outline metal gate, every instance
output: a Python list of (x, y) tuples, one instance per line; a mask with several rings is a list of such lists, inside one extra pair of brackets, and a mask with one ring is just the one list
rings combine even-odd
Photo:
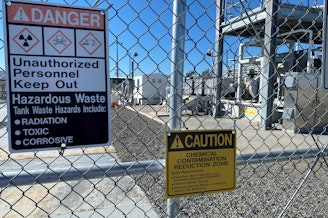
[[(74, 1), (47, 1), (46, 2), (72, 6), (102, 8), (108, 11), (108, 23), (111, 100), (112, 144), (104, 147), (18, 153), (13, 154), (8, 151), (7, 117), (5, 82), (6, 71), (5, 56), (4, 24), (0, 22), (0, 83), (1, 87), (0, 102), (0, 188), (0, 217), (324, 217), (328, 215), (327, 188), (327, 162), (326, 157), (328, 137), (327, 93), (321, 89), (323, 10), (324, 1), (301, 1), (269, 0), (265, 1), (211, 0), (149, 0), (127, 1), (86, 0)], [(236, 191), (193, 196), (166, 200), (165, 195), (165, 132), (179, 129), (199, 130), (232, 129), (237, 133), (237, 148)], [(4, 8), (1, 4), (0, 17), (4, 21)], [(2, 1), (5, 5), (11, 1)]]

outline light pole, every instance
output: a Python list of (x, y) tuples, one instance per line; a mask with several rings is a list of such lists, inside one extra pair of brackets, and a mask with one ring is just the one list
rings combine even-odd
[(119, 74), (119, 70), (118, 61), (119, 63), (118, 51), (119, 45), (120, 45), (124, 44), (122, 43), (117, 40), (116, 41), (116, 77), (118, 80)]
[(134, 58), (138, 56), (138, 53), (136, 52), (135, 51), (132, 57), (131, 69), (132, 67), (131, 71), (132, 79), (132, 92), (131, 105), (135, 104), (134, 103), (134, 86), (135, 88), (134, 81)]

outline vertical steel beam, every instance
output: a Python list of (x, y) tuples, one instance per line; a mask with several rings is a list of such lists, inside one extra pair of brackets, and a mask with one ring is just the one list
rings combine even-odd
[(274, 93), (274, 89), (276, 62), (276, 54), (275, 50), (277, 45), (276, 41), (277, 31), (278, 6), (279, 0), (267, 0), (265, 4), (266, 11), (267, 15), (265, 21), (264, 49), (263, 66), (261, 76), (261, 95), (260, 93), (261, 109), (260, 113), (261, 117), (261, 124), (266, 130), (272, 128), (273, 109)]
[(221, 109), (222, 108), (221, 101), (221, 89), (222, 85), (223, 57), (223, 33), (221, 23), (223, 23), (224, 19), (224, 15), (223, 11), (224, 11), (225, 0), (217, 0), (216, 3), (216, 25), (215, 23), (216, 30), (215, 43), (214, 47), (215, 51), (214, 62), (214, 72), (216, 80), (216, 88), (215, 86), (216, 92), (215, 90), (213, 98), (214, 108), (213, 115), (216, 117), (222, 117), (223, 115)]
[[(185, 33), (186, 5), (186, 0), (174, 0), (173, 4), (172, 37), (172, 58), (170, 82), (170, 99), (169, 103), (170, 109), (170, 119), (168, 124), (169, 130), (180, 130), (181, 126), (182, 110), (181, 111), (182, 103), (183, 74), (184, 64), (184, 55)], [(178, 199), (167, 199), (167, 214), (169, 218), (174, 218), (178, 216), (179, 212), (179, 204)]]

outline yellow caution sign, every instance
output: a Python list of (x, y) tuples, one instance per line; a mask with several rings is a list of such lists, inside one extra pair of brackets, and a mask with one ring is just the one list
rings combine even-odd
[(236, 161), (236, 132), (233, 130), (199, 130), (197, 131), (176, 131), (168, 132), (166, 136), (166, 183), (166, 197), (170, 198), (195, 195), (206, 193), (211, 193), (225, 191), (234, 190), (236, 186), (235, 181)]

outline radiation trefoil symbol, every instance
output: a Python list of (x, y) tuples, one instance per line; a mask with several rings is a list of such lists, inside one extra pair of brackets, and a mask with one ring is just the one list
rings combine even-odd
[(23, 28), (15, 37), (14, 35), (13, 41), (22, 49), (27, 53), (34, 47), (38, 44), (40, 40), (27, 28)]

